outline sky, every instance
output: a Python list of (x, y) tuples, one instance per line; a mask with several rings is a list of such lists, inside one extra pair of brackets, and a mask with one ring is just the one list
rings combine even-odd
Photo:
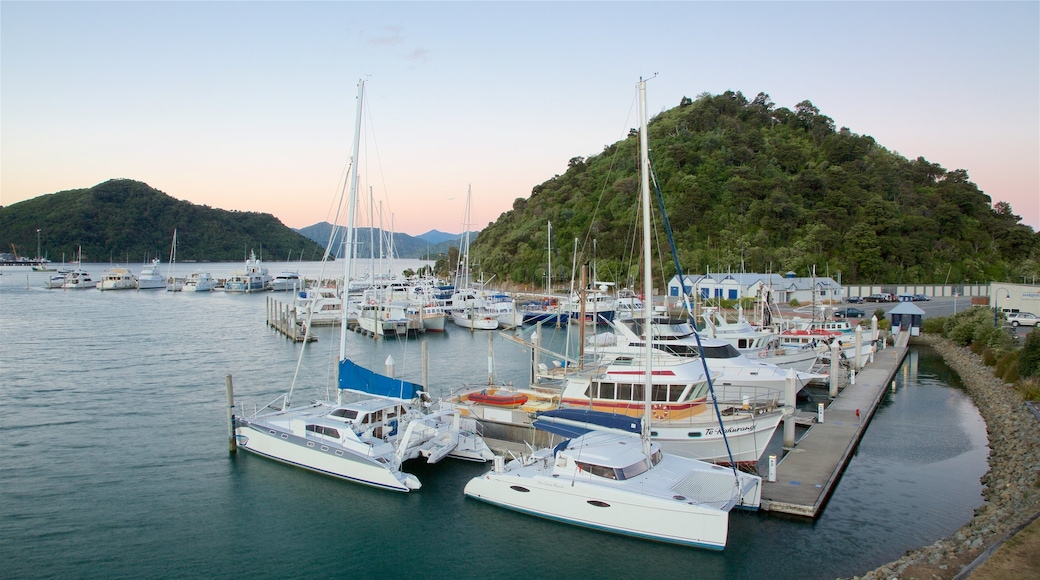
[(1040, 232), (1040, 2), (16, 2), (0, 0), (0, 204), (8, 205), (44, 194), (92, 186), (112, 178), (133, 178), (181, 200), (223, 209), (271, 213), (294, 229), (331, 220), (351, 152), (359, 80), (365, 79), (364, 138), (358, 165), (363, 191), (370, 192), (384, 228), (417, 236), (433, 229), (451, 233), (484, 228), (539, 184), (565, 172), (570, 158), (596, 155), (637, 126), (635, 83), (646, 77), (649, 114), (677, 106), (683, 98), (738, 90), (750, 99), (764, 91), (778, 107), (792, 108), (807, 99), (836, 123), (912, 160), (920, 156), (949, 170), (962, 169), (994, 202), (1007, 201), (1025, 224)]

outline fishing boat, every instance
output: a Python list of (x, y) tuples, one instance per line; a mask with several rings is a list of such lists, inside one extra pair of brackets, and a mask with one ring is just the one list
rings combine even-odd
[[(293, 388), (250, 416), (233, 420), (238, 447), (267, 458), (338, 478), (374, 487), (407, 493), (420, 488), (422, 482), (402, 469), (405, 461), (421, 458), (432, 464), (446, 457), (485, 462), (494, 456), (483, 440), (475, 431), (475, 423), (453, 410), (430, 411), (424, 401), (428, 398), (420, 385), (375, 373), (356, 364), (346, 357), (347, 322), (342, 319), (337, 379), (337, 396), (335, 401), (318, 400), (301, 406), (292, 405)], [(346, 210), (347, 222), (344, 238), (347, 248), (354, 243), (354, 221), (361, 114), (365, 83), (359, 81), (358, 104)], [(352, 259), (344, 259), (344, 280), (350, 280)], [(355, 402), (344, 402), (345, 396), (359, 397)]]
[[(593, 430), (505, 463), (504, 458), (496, 457), (492, 470), (469, 481), (464, 489), (467, 496), (501, 507), (574, 525), (651, 540), (718, 550), (725, 549), (728, 537), (729, 511), (736, 507), (757, 509), (761, 499), (761, 480), (758, 476), (664, 452), (651, 439), (649, 426), (653, 369), (649, 365), (652, 340), (648, 337), (645, 343), (647, 366), (641, 377), (644, 381), (644, 415), (638, 426), (639, 437), (627, 432)], [(643, 233), (644, 259), (643, 269), (644, 287), (652, 288), (650, 237), (650, 208), (645, 82), (639, 84), (641, 110), (640, 155), (642, 170)]]

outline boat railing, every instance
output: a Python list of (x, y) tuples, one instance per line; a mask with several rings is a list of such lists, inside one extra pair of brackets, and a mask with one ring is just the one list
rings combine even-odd
[(717, 397), (717, 402), (723, 415), (741, 413), (749, 413), (758, 414), (771, 411), (779, 407), (779, 402), (784, 390), (771, 387), (753, 386), (726, 386), (725, 397)]

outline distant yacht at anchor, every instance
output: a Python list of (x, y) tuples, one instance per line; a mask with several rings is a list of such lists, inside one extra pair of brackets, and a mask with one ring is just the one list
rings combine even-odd
[(252, 292), (265, 291), (270, 289), (271, 277), (268, 272), (268, 269), (262, 265), (260, 260), (256, 256), (251, 249), (249, 257), (245, 263), (245, 269), (241, 271), (232, 272), (225, 283), (224, 292), (232, 292), (247, 293)]

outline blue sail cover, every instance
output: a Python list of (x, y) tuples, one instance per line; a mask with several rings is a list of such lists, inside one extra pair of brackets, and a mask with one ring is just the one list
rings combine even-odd
[(407, 400), (412, 400), (423, 390), (421, 385), (379, 374), (358, 365), (347, 359), (339, 360), (338, 389), (364, 394)]
[(615, 430), (629, 432), (637, 435), (641, 434), (641, 419), (628, 416), (584, 409), (568, 409), (564, 408), (540, 413), (533, 423), (535, 428), (566, 437), (577, 437), (594, 430)]

